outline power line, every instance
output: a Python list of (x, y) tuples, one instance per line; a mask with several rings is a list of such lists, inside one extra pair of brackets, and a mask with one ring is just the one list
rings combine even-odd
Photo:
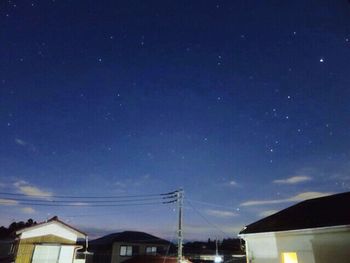
[(178, 192), (176, 191), (171, 191), (173, 192), (154, 194), (132, 195), (109, 196), (90, 196), (92, 195), (86, 196), (82, 196), (62, 195), (37, 195), (31, 194), (33, 195), (20, 193), (0, 192), (0, 195), (18, 196), (35, 197), (57, 198), (61, 198), (63, 199), (67, 198), (76, 199), (110, 199), (129, 198), (146, 197), (150, 197), (161, 196), (161, 197), (174, 195)]
[(190, 200), (192, 202), (204, 205), (215, 207), (225, 208), (228, 209), (232, 209), (232, 207), (228, 206), (227, 206), (216, 204), (211, 203), (207, 202), (200, 201), (191, 199), (186, 198), (188, 199), (186, 200)]
[(211, 226), (216, 229), (220, 232), (226, 236), (226, 235), (230, 235), (221, 229), (216, 225), (211, 222), (201, 213), (195, 208), (189, 200), (185, 199), (185, 200), (198, 215), (206, 222)]
[(168, 200), (170, 199), (174, 199), (175, 201), (176, 196), (167, 196), (165, 197), (154, 197), (138, 199), (134, 199), (104, 200), (85, 200), (83, 199), (79, 200), (75, 199), (69, 200), (52, 200), (48, 199), (46, 200), (40, 199), (20, 198), (11, 198), (7, 197), (5, 198), (1, 198), (1, 200), (14, 201), (34, 202), (45, 203), (64, 203), (79, 202), (77, 201), (88, 203), (110, 203), (131, 202), (145, 201), (152, 200), (167, 200), (163, 202), (170, 202), (174, 200)]
[[(46, 206), (65, 207), (105, 207), (128, 206), (135, 206), (161, 204), (168, 204), (173, 203), (177, 201), (177, 190), (172, 192), (157, 194), (132, 195), (114, 196), (76, 196), (54, 195), (29, 195), (18, 193), (0, 192), (0, 203), (6, 205), (14, 203), (18, 205)], [(46, 197), (46, 199), (37, 199), (41, 197)], [(102, 198), (107, 199), (109, 200), (103, 200)], [(35, 199), (30, 197), (37, 197)], [(66, 200), (59, 200), (64, 198)], [(5, 195), (5, 197), (1, 196), (1, 195)], [(26, 197), (24, 198), (18, 198), (20, 197)], [(94, 199), (98, 197), (98, 200)]]
[[(41, 206), (61, 207), (82, 207), (80, 208), (87, 207), (110, 207), (129, 206), (136, 206), (162, 204), (169, 204), (169, 202), (155, 202), (141, 203), (137, 203), (117, 204), (99, 204), (79, 203), (75, 203), (61, 204), (57, 203), (53, 204), (47, 203), (41, 203), (23, 202), (18, 202), (20, 203), (16, 203), (16, 205), (22, 205)], [(0, 201), (0, 204), (7, 205), (9, 205), (9, 202), (6, 202)]]

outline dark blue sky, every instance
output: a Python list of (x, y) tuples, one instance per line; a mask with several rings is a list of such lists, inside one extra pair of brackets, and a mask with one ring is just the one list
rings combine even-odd
[[(187, 204), (185, 211), (186, 238), (220, 237), (232, 235), (245, 225), (266, 215), (303, 199), (331, 193), (350, 191), (350, 140), (350, 68), (350, 4), (347, 0), (273, 1), (242, 0), (226, 1), (166, 1), (70, 1), (66, 0), (18, 1), (0, 1), (0, 191), (30, 195), (119, 195), (161, 193), (183, 187), (191, 204), (217, 228), (207, 223)], [(119, 208), (64, 208), (24, 206), (15, 201), (3, 200), (0, 206), (0, 223), (6, 225), (15, 220), (33, 217), (39, 221), (54, 214), (95, 234), (122, 229), (139, 229), (170, 237), (176, 221), (174, 206)]]

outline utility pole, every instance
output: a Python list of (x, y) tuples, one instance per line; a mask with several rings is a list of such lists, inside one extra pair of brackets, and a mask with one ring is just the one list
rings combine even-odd
[(184, 193), (183, 189), (179, 189), (177, 192), (177, 197), (178, 215), (178, 252), (177, 263), (182, 263), (183, 253), (182, 248), (183, 250), (183, 235), (182, 231), (183, 211), (182, 212), (183, 206), (183, 198)]

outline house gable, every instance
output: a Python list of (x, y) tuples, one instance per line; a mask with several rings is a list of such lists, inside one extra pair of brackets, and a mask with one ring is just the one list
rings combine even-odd
[(61, 238), (75, 242), (77, 241), (78, 237), (80, 237), (79, 233), (75, 230), (68, 227), (58, 222), (54, 221), (46, 223), (39, 225), (37, 225), (33, 227), (27, 228), (17, 232), (19, 235), (20, 233), (20, 239), (36, 238), (37, 237), (53, 235)]

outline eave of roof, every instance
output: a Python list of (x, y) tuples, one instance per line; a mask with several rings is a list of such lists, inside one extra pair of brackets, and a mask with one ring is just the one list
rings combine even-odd
[(87, 235), (87, 234), (75, 228), (60, 220), (56, 217), (54, 217), (48, 220), (49, 221), (39, 223), (29, 227), (26, 227), (20, 230), (16, 231), (17, 236), (18, 235), (24, 232), (31, 230), (47, 225), (51, 224), (55, 222), (60, 224), (64, 226), (64, 227), (69, 229), (72, 231), (76, 232), (80, 236), (86, 237)]
[(322, 233), (333, 232), (350, 231), (350, 224), (348, 225), (329, 226), (327, 227), (307, 228), (303, 229), (287, 230), (281, 231), (261, 232), (253, 233), (239, 234), (237, 235), (241, 238), (245, 238), (251, 236), (265, 236), (286, 235), (298, 235), (303, 234), (301, 235), (308, 234)]
[(346, 192), (329, 196), (306, 200), (283, 210), (277, 213), (262, 219), (251, 224), (244, 228), (240, 233), (241, 235), (254, 233), (275, 232), (304, 229), (328, 227), (344, 225), (350, 224), (350, 211), (349, 207), (350, 199), (350, 192)]

